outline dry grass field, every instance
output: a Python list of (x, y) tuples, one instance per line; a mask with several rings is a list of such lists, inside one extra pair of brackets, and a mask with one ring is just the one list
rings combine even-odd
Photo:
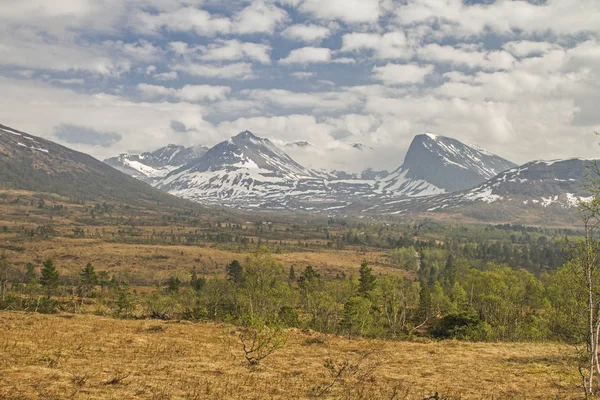
[[(158, 235), (184, 237), (187, 232), (197, 231), (215, 233), (218, 229), (186, 225), (185, 223), (163, 223), (163, 216), (173, 216), (168, 213), (148, 213), (144, 210), (131, 209), (125, 213), (117, 204), (114, 214), (98, 216), (93, 221), (95, 225), (86, 225), (85, 221), (91, 221), (84, 206), (46, 198), (44, 210), (36, 206), (40, 199), (34, 193), (22, 191), (0, 191), (0, 255), (6, 255), (14, 266), (24, 272), (26, 263), (40, 265), (48, 258), (53, 258), (61, 276), (74, 276), (90, 261), (98, 271), (106, 271), (124, 281), (134, 281), (139, 285), (152, 286), (174, 276), (187, 281), (191, 270), (195, 267), (200, 275), (224, 274), (224, 266), (234, 259), (242, 261), (256, 246), (245, 248), (232, 245), (203, 242), (192, 245), (155, 243), (129, 243), (133, 238), (125, 235), (120, 237), (118, 232), (130, 229), (132, 224), (126, 222), (133, 218), (137, 238)], [(403, 272), (389, 266), (388, 251), (360, 251), (350, 246), (345, 250), (328, 249), (321, 246), (307, 250), (293, 247), (275, 256), (288, 268), (293, 266), (300, 270), (310, 264), (328, 277), (343, 273), (351, 275), (356, 274), (362, 260), (366, 258), (377, 274), (398, 274)], [(45, 237), (36, 234), (30, 237), (23, 233), (48, 226), (52, 227), (53, 234)], [(73, 228), (85, 229), (85, 237), (73, 237)], [(54, 214), (49, 210), (54, 206), (62, 206), (66, 212)], [(308, 236), (303, 238), (303, 243), (318, 242)], [(287, 238), (281, 241), (293, 245), (298, 241)], [(280, 225), (276, 228), (283, 232), (288, 226)], [(276, 244), (280, 240), (270, 240)], [(248, 225), (251, 233), (252, 225)]]
[[(0, 312), (0, 399), (306, 399), (419, 399), (438, 392), (441, 399), (578, 399), (583, 397), (576, 387), (578, 381), (571, 348), (559, 344), (434, 342), (395, 342), (355, 340), (291, 330), (285, 346), (254, 369), (249, 369), (244, 362), (235, 327), (210, 323), (199, 324), (142, 320), (118, 320), (85, 315), (43, 315), (28, 313)], [(339, 367), (347, 359), (348, 367), (335, 382), (323, 364), (329, 357)]]

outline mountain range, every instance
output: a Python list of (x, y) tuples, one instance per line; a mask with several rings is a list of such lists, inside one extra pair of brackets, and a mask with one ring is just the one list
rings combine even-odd
[(185, 207), (191, 205), (185, 199), (204, 204), (221, 205), (247, 210), (316, 212), (329, 215), (350, 216), (460, 216), (480, 220), (502, 222), (518, 222), (527, 221), (543, 225), (553, 218), (573, 218), (578, 201), (590, 196), (583, 183), (591, 160), (578, 159), (530, 162), (520, 166), (476, 146), (447, 137), (430, 134), (416, 135), (401, 165), (394, 172), (368, 170), (359, 175), (338, 171), (316, 171), (299, 164), (269, 140), (245, 131), (209, 149), (203, 146), (189, 147), (170, 145), (153, 152), (123, 155), (100, 162), (92, 157), (49, 141), (0, 124), (0, 188), (56, 193), (73, 199), (88, 200), (112, 200), (135, 204), (170, 204)]
[[(582, 184), (589, 161), (581, 159), (549, 161), (535, 161), (519, 166), (476, 145), (464, 143), (452, 138), (428, 133), (415, 136), (404, 158), (404, 163), (393, 172), (368, 170), (358, 174), (341, 171), (315, 171), (300, 165), (269, 140), (246, 131), (218, 144), (199, 157), (191, 159), (187, 163), (154, 182), (155, 186), (174, 195), (200, 203), (225, 205), (244, 209), (306, 211), (345, 215), (419, 215), (425, 213), (446, 213), (468, 215), (476, 219), (517, 219), (523, 214), (544, 215), (549, 209), (574, 210), (579, 200), (590, 196)], [(302, 141), (289, 144), (284, 147), (315, 146), (307, 142)]]
[(113, 157), (104, 160), (104, 162), (114, 168), (135, 178), (151, 184), (155, 184), (171, 172), (177, 169), (191, 161), (204, 155), (209, 149), (205, 146), (200, 146), (187, 147), (171, 144), (166, 146), (152, 152), (147, 152), (139, 154), (130, 154), (126, 153)]

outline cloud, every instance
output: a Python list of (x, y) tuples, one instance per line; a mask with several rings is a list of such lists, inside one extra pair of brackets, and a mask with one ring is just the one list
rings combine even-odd
[(503, 51), (487, 51), (467, 50), (450, 46), (441, 46), (437, 44), (429, 44), (417, 50), (419, 58), (426, 61), (442, 63), (447, 63), (453, 66), (491, 70), (508, 70), (514, 68), (515, 59), (510, 53)]
[(261, 0), (255, 1), (235, 16), (233, 26), (234, 32), (241, 34), (268, 33), (272, 33), (278, 25), (284, 22), (287, 18), (287, 12), (272, 4), (267, 4)]
[(284, 58), (279, 60), (279, 63), (283, 65), (294, 65), (292, 64), (306, 65), (316, 63), (328, 63), (331, 59), (331, 49), (327, 48), (305, 47), (303, 48), (295, 49), (290, 52), (288, 56)]
[(44, 43), (37, 38), (27, 41), (17, 38), (5, 38), (0, 45), (0, 65), (41, 70), (51, 70), (64, 72), (71, 71), (78, 71), (102, 75), (118, 75), (130, 70), (134, 62), (113, 48), (115, 52), (111, 54), (111, 46), (96, 45), (82, 46), (74, 45), (52, 41)]
[(366, 50), (372, 51), (377, 59), (408, 59), (412, 56), (413, 51), (407, 40), (406, 35), (400, 31), (395, 32), (390, 32), (382, 35), (375, 33), (363, 33), (357, 32), (343, 35), (343, 43), (340, 51), (345, 52), (358, 52)]
[(423, 66), (415, 64), (391, 64), (391, 63), (384, 66), (375, 66), (373, 69), (373, 74), (374, 78), (387, 84), (394, 85), (419, 84), (424, 82), (427, 76), (434, 72), (434, 65), (427, 65)]
[(204, 10), (193, 7), (184, 7), (173, 11), (154, 14), (147, 12), (140, 12), (135, 16), (133, 27), (142, 33), (152, 33), (157, 34), (163, 29), (170, 31), (179, 32), (192, 31), (201, 36), (213, 36), (222, 33), (230, 33), (232, 23), (229, 18), (218, 16), (214, 16), (210, 13)]
[(300, 11), (311, 15), (322, 20), (339, 20), (349, 24), (369, 23), (373, 23), (377, 22), (382, 13), (380, 0), (329, 0), (325, 1), (319, 0), (303, 0), (299, 7)]
[[(177, 141), (185, 146), (200, 143), (214, 143), (221, 138), (212, 125), (203, 119), (204, 107), (190, 103), (148, 102), (137, 102), (118, 96), (101, 93), (91, 95), (78, 93), (71, 89), (57, 88), (38, 81), (0, 78), (0, 92), (11, 93), (10, 97), (0, 97), (0, 107), (5, 113), (2, 123), (53, 140), (59, 140), (55, 136), (55, 129), (63, 125), (70, 125), (103, 133), (114, 133), (122, 136), (118, 142), (113, 142), (109, 148), (86, 143), (73, 144), (59, 139), (74, 149), (92, 154), (100, 159), (126, 151), (151, 150), (173, 142), (173, 132), (170, 121), (176, 120), (195, 131), (184, 135), (177, 135)], [(203, 136), (199, 138), (195, 132), (201, 132)]]
[(169, 88), (162, 86), (143, 84), (138, 84), (137, 89), (144, 97), (149, 99), (164, 98), (170, 98), (184, 101), (195, 102), (224, 100), (231, 91), (231, 88), (227, 86), (195, 85), (186, 85), (179, 89)]
[(302, 41), (308, 43), (319, 43), (330, 36), (332, 33), (330, 29), (326, 27), (315, 25), (307, 25), (298, 24), (287, 27), (282, 33), (282, 36), (288, 39), (293, 40)]
[(288, 109), (299, 109), (312, 110), (316, 113), (328, 112), (338, 110), (343, 111), (359, 104), (359, 100), (358, 96), (342, 92), (319, 92), (303, 93), (295, 92), (279, 89), (274, 89), (270, 90), (253, 90), (243, 93), (251, 99), (257, 101), (261, 104), (267, 104)]
[(101, 132), (88, 128), (74, 125), (62, 124), (55, 128), (54, 136), (61, 141), (72, 144), (81, 144), (108, 148), (123, 138), (120, 134), (111, 132)]
[(189, 62), (181, 64), (173, 64), (170, 69), (185, 73), (193, 76), (197, 76), (209, 78), (224, 79), (240, 79), (245, 80), (254, 78), (253, 65), (250, 63), (237, 63), (221, 65), (204, 64)]
[(154, 73), (153, 78), (157, 80), (162, 81), (176, 80), (178, 77), (178, 73), (175, 71), (168, 71), (170, 72), (166, 72), (155, 74)]
[(600, 14), (600, 2), (593, 0), (584, 0), (578, 1), (576, 6), (571, 2), (560, 0), (549, 0), (536, 4), (525, 1), (497, 1), (490, 4), (466, 4), (461, 0), (410, 0), (397, 5), (395, 9), (396, 19), (400, 26), (412, 26), (419, 24), (435, 25), (437, 30), (442, 36), (461, 37), (477, 36), (489, 32), (500, 35), (510, 35), (520, 32), (526, 35), (544, 35), (550, 33), (569, 36), (587, 33), (600, 34), (600, 26), (589, 16)]
[[(217, 41), (199, 49), (203, 54), (197, 58), (206, 61), (234, 61), (246, 59), (256, 61), (263, 64), (271, 64), (270, 56), (271, 46), (267, 45), (247, 42), (241, 42), (237, 40), (217, 40)], [(181, 47), (178, 51), (184, 51)]]
[(502, 45), (503, 50), (504, 49), (516, 57), (522, 58), (523, 57), (539, 56), (544, 54), (552, 50), (556, 50), (561, 49), (561, 46), (552, 43), (544, 42), (538, 42), (526, 40), (522, 40), (520, 41), (516, 41), (508, 42)]

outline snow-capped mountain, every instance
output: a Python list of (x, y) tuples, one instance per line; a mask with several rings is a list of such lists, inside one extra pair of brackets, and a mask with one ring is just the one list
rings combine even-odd
[(562, 220), (577, 221), (577, 208), (581, 200), (589, 200), (591, 195), (584, 185), (588, 168), (596, 161), (579, 159), (568, 159), (570, 160), (535, 161), (505, 171), (473, 188), (452, 193), (425, 197), (388, 200), (383, 199), (369, 208), (360, 211), (383, 214), (416, 215), (424, 213), (439, 213), (465, 216), (479, 220), (541, 225), (547, 225), (555, 223), (560, 226)]
[(474, 188), (449, 195), (443, 200), (443, 204), (462, 205), (470, 203), (481, 202), (490, 204), (498, 202), (518, 202), (524, 205), (536, 205), (547, 207), (554, 204), (563, 208), (576, 207), (580, 199), (586, 199), (591, 195), (584, 185), (586, 173), (593, 161), (575, 158), (567, 160), (535, 161), (511, 169), (502, 173)]
[(109, 158), (104, 160), (105, 163), (133, 177), (151, 184), (155, 183), (173, 171), (181, 167), (191, 161), (204, 155), (209, 149), (204, 146), (199, 146), (187, 147), (171, 144), (152, 152), (147, 152), (140, 154), (122, 154), (118, 156)]
[[(420, 135), (415, 138), (406, 156), (406, 163), (393, 173), (368, 169), (359, 174), (353, 174), (340, 171), (314, 171), (299, 164), (271, 142), (246, 131), (213, 147), (203, 156), (170, 173), (155, 186), (178, 196), (200, 202), (224, 204), (245, 208), (267, 208), (316, 211), (341, 210), (354, 207), (363, 208), (362, 204), (373, 205), (373, 200), (379, 198), (405, 198), (439, 194), (481, 183), (505, 166), (509, 169), (514, 164), (474, 146), (465, 145), (453, 139), (430, 135)], [(463, 182), (476, 182), (469, 186)]]
[(156, 186), (178, 196), (197, 201), (211, 203), (225, 203), (246, 207), (269, 204), (276, 208), (284, 207), (294, 195), (305, 195), (317, 194), (321, 196), (328, 192), (320, 175), (311, 170), (300, 165), (266, 138), (259, 138), (247, 130), (236, 136), (213, 147), (202, 157), (171, 173)]
[(376, 190), (379, 194), (397, 197), (417, 197), (448, 193), (465, 189), (471, 188), (516, 165), (475, 145), (467, 144), (451, 138), (428, 133), (415, 136), (405, 157), (404, 164), (385, 178), (378, 182)]
[(350, 173), (345, 171), (335, 170), (319, 170), (320, 174), (330, 180), (366, 180), (375, 181), (387, 177), (390, 173), (386, 170), (373, 170), (372, 168), (368, 168), (360, 173)]

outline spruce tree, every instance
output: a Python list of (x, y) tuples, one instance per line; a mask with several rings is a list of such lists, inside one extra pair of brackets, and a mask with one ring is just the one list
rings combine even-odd
[(98, 276), (94, 269), (93, 265), (89, 262), (82, 270), (80, 273), (80, 277), (78, 286), (78, 290), (81, 297), (87, 297), (91, 294), (95, 287), (98, 283)]
[(243, 280), (243, 269), (241, 265), (238, 260), (234, 260), (229, 264), (227, 265), (226, 270), (227, 274), (227, 278), (235, 283), (241, 283)]
[(166, 289), (168, 293), (178, 293), (180, 289), (181, 283), (180, 279), (177, 277), (172, 276), (168, 279), (167, 283), (167, 287)]
[(358, 291), (360, 295), (364, 297), (368, 297), (370, 292), (375, 289), (375, 285), (376, 277), (373, 275), (372, 270), (368, 265), (366, 260), (362, 261), (359, 272), (360, 273), (359, 282), (359, 287)]
[(57, 270), (52, 259), (48, 258), (44, 263), (41, 272), (40, 283), (46, 290), (49, 298), (56, 290), (60, 284), (59, 279), (59, 275)]
[(192, 270), (190, 281), (190, 285), (193, 290), (197, 291), (201, 291), (203, 287), (204, 287), (206, 283), (206, 279), (201, 277), (202, 278), (198, 278), (196, 271), (196, 270), (195, 266)]

